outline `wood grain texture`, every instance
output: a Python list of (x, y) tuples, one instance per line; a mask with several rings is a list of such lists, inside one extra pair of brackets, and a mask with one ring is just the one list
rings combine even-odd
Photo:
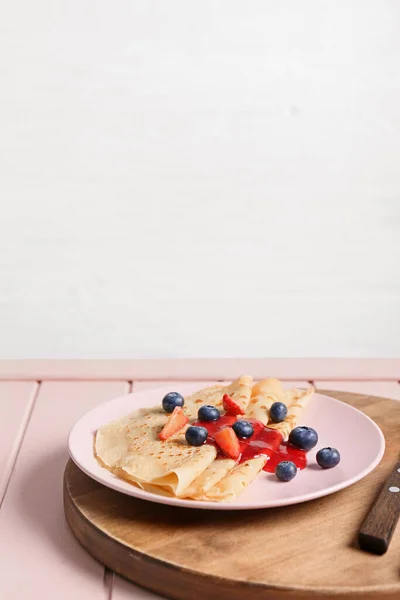
[(326, 393), (360, 408), (380, 425), (386, 438), (387, 448), (382, 462), (368, 477), (347, 489), (330, 496), (296, 506), (241, 513), (227, 513), (182, 509), (149, 503), (116, 493), (91, 480), (71, 463), (67, 465), (64, 481), (64, 499), (67, 518), (80, 543), (95, 556), (117, 572), (154, 591), (178, 600), (236, 600), (298, 600), (359, 599), (394, 600), (400, 598), (400, 576), (398, 558), (400, 547), (400, 535), (394, 535), (390, 552), (380, 558), (360, 551), (356, 545), (357, 533), (381, 486), (397, 460), (400, 413), (397, 402), (381, 398), (330, 391)]
[(400, 380), (400, 359), (374, 359), (280, 358), (241, 358), (237, 359), (158, 359), (112, 360), (0, 360), (0, 379), (30, 379), (35, 378), (43, 380), (105, 380), (109, 379), (144, 380), (214, 380), (222, 379), (231, 380), (243, 373), (251, 373), (255, 379), (260, 379), (269, 375), (288, 380), (310, 380), (314, 379), (325, 380), (339, 379), (344, 380)]
[(41, 386), (7, 491), (0, 514), (0, 598), (6, 600), (20, 600), (24, 598), (41, 598), (63, 600), (74, 598), (81, 600), (104, 599), (103, 581), (104, 569), (80, 548), (66, 525), (62, 508), (62, 473), (68, 455), (66, 445), (68, 434), (75, 421), (84, 413), (98, 404), (124, 393), (128, 387), (127, 382), (43, 382)]
[(0, 507), (12, 472), (33, 405), (38, 388), (38, 383), (34, 381), (18, 382), (10, 382), (0, 382), (0, 426), (1, 430), (0, 441)]

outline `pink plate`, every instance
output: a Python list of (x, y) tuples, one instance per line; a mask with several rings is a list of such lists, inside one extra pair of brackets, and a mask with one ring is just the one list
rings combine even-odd
[[(295, 479), (288, 483), (283, 483), (277, 480), (275, 475), (262, 472), (254, 482), (234, 502), (222, 503), (205, 502), (167, 497), (144, 491), (118, 478), (105, 469), (99, 466), (93, 454), (93, 436), (99, 426), (123, 416), (136, 408), (153, 406), (161, 402), (164, 395), (171, 390), (170, 386), (122, 396), (100, 405), (83, 416), (74, 426), (69, 437), (69, 452), (74, 461), (87, 475), (106, 486), (122, 493), (153, 502), (200, 509), (226, 510), (241, 510), (266, 508), (294, 504), (318, 498), (333, 493), (351, 485), (368, 475), (379, 463), (384, 453), (385, 443), (382, 432), (372, 420), (361, 412), (350, 406), (330, 397), (316, 393), (299, 424), (310, 426), (316, 429), (319, 435), (318, 447), (309, 453), (309, 466), (303, 471), (299, 472)], [(318, 449), (327, 446), (337, 447), (341, 454), (341, 463), (331, 470), (323, 470), (316, 463), (315, 456)], [(199, 385), (186, 384), (179, 387), (178, 391), (184, 395), (195, 392)]]

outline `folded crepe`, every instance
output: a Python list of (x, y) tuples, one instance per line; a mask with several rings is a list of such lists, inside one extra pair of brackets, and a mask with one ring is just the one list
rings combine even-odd
[[(119, 477), (127, 480), (143, 489), (163, 494), (196, 498), (210, 489), (231, 470), (236, 462), (230, 459), (215, 460), (217, 453), (215, 446), (207, 445), (199, 447), (188, 446), (185, 440), (183, 430), (165, 442), (158, 439), (158, 435), (169, 417), (160, 406), (150, 409), (140, 409), (123, 418), (101, 427), (96, 434), (95, 445), (95, 453), (99, 463)], [(199, 391), (185, 399), (184, 411), (191, 421), (197, 418), (198, 409), (205, 404), (211, 404), (223, 411), (222, 400), (225, 393), (232, 398), (245, 410), (251, 397), (252, 377), (244, 375), (228, 385), (215, 385)]]
[[(230, 384), (225, 386), (221, 385), (216, 385), (205, 388), (185, 398), (185, 402), (184, 409), (187, 416), (192, 420), (197, 418), (197, 414), (200, 407), (205, 404), (210, 404), (217, 407), (223, 412), (222, 400), (224, 395), (227, 394), (245, 411), (250, 400), (252, 389), (252, 376), (242, 375)], [(182, 497), (194, 499), (200, 499), (233, 469), (236, 463), (234, 460), (227, 458), (219, 458), (218, 460), (214, 460), (187, 488), (182, 490), (178, 495)]]
[(214, 460), (183, 492), (181, 496), (192, 499), (204, 499), (204, 496), (220, 482), (236, 465), (236, 461), (228, 458), (219, 458), (218, 460)]
[(267, 425), (269, 418), (269, 412), (273, 403), (278, 402), (286, 402), (285, 392), (280, 381), (274, 378), (268, 378), (255, 384), (252, 390), (252, 394), (246, 413), (246, 417), (259, 420), (265, 425)]
[(96, 434), (95, 441), (95, 454), (100, 464), (118, 476), (144, 489), (153, 490), (157, 487), (178, 497), (214, 460), (217, 453), (215, 447), (211, 445), (205, 445), (198, 447), (188, 445), (185, 440), (184, 429), (179, 432), (166, 441), (161, 441), (158, 436), (169, 416), (160, 406), (148, 409), (139, 409), (120, 419), (100, 427)]
[(283, 402), (288, 407), (293, 405), (304, 397), (305, 402), (309, 400), (314, 390), (300, 390), (296, 388), (285, 390), (279, 380), (274, 378), (268, 378), (257, 383), (253, 386), (251, 399), (246, 412), (246, 417), (256, 419), (260, 421), (265, 425), (270, 426), (270, 420), (269, 415), (271, 406), (276, 402)]
[[(295, 389), (284, 391), (279, 381), (269, 379), (257, 384), (255, 398), (261, 401), (261, 394), (264, 394), (262, 401), (263, 405), (268, 406), (268, 402), (272, 400), (271, 404), (276, 401), (286, 401), (288, 408), (288, 413), (285, 421), (278, 423), (268, 423), (268, 427), (276, 429), (282, 433), (283, 438), (287, 439), (291, 430), (296, 427), (303, 410), (308, 404), (315, 390), (312, 386), (305, 391)], [(212, 488), (207, 493), (198, 495), (198, 499), (219, 502), (227, 502), (235, 500), (257, 476), (267, 462), (267, 456), (261, 456), (249, 460), (235, 466)], [(258, 418), (254, 416), (254, 404), (250, 404), (245, 417)], [(265, 420), (265, 414), (261, 413), (264, 409), (260, 406), (260, 414)], [(284, 400), (281, 395), (281, 389), (283, 394)]]
[(252, 377), (247, 375), (242, 375), (230, 384), (225, 386), (217, 384), (203, 389), (189, 396), (185, 397), (185, 401), (184, 410), (189, 419), (196, 419), (198, 410), (203, 405), (210, 404), (223, 411), (222, 401), (225, 394), (227, 394), (245, 411), (250, 401), (252, 390)]
[[(168, 496), (218, 502), (232, 501), (254, 480), (265, 465), (268, 457), (262, 456), (250, 459), (240, 464), (229, 458), (216, 459), (218, 453), (213, 445), (189, 446), (185, 440), (185, 428), (166, 441), (159, 440), (158, 436), (169, 416), (160, 406), (149, 409), (139, 409), (124, 417), (100, 428), (95, 436), (95, 454), (100, 464), (118, 476), (148, 491)], [(314, 391), (312, 387), (307, 390), (284, 390), (278, 380), (269, 378), (258, 383), (252, 388), (252, 378), (244, 375), (227, 386), (217, 385), (206, 388), (186, 398), (184, 408), (189, 419), (196, 419), (199, 407), (209, 403), (223, 410), (222, 399), (224, 394), (228, 394), (247, 412), (243, 418), (255, 418), (272, 428), (280, 430), (285, 439), (296, 425), (302, 410), (308, 403)], [(285, 402), (288, 407), (288, 414), (284, 422), (276, 424), (268, 423), (270, 406), (277, 401)]]
[(299, 419), (304, 409), (308, 404), (315, 390), (314, 386), (310, 386), (307, 390), (290, 390), (291, 396), (291, 402), (288, 406), (288, 410), (287, 415), (284, 421), (280, 423), (268, 423), (268, 427), (279, 431), (282, 433), (284, 440), (287, 440), (292, 429), (294, 429), (299, 423)]
[(236, 466), (210, 490), (206, 493), (199, 495), (198, 498), (204, 501), (223, 502), (229, 502), (235, 500), (248, 486), (257, 476), (266, 464), (267, 460), (267, 456), (260, 456), (241, 463)]

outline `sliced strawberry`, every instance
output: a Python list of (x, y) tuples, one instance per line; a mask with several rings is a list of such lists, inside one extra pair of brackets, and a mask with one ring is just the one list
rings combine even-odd
[(223, 399), (223, 405), (224, 409), (226, 412), (226, 414), (235, 416), (238, 415), (243, 415), (246, 413), (245, 412), (235, 400), (231, 398), (228, 394), (224, 394)]
[(227, 457), (237, 460), (240, 456), (240, 446), (239, 441), (235, 433), (231, 427), (227, 427), (217, 432), (214, 437), (215, 442)]
[(188, 419), (181, 407), (175, 407), (175, 408), (168, 419), (163, 429), (159, 434), (159, 439), (165, 441), (173, 435), (180, 430), (188, 423)]

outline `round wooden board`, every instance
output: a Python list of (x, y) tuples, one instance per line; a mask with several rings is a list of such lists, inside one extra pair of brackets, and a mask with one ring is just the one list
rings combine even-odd
[(386, 452), (380, 465), (362, 481), (336, 494), (302, 504), (280, 508), (240, 512), (185, 509), (147, 502), (120, 494), (97, 483), (85, 475), (70, 461), (66, 467), (64, 479), (64, 503), (67, 520), (80, 543), (96, 558), (110, 568), (138, 584), (169, 598), (180, 600), (309, 600), (400, 599), (400, 531), (395, 532), (389, 551), (382, 557), (360, 551), (356, 544), (357, 532), (382, 484), (397, 461), (400, 447), (400, 403), (392, 400), (341, 392), (322, 392), (351, 404), (366, 413), (381, 427), (386, 439)]

